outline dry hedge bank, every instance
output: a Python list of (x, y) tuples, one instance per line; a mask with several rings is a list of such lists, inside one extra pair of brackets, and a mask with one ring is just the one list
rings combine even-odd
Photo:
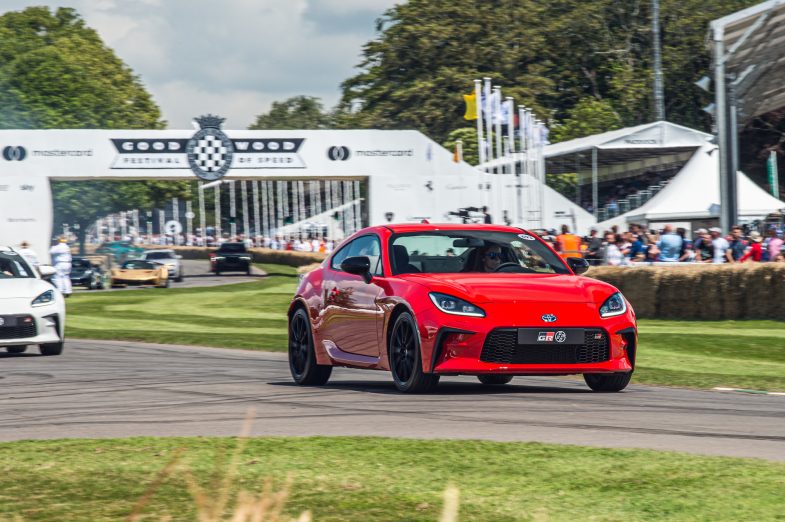
[(686, 265), (667, 267), (593, 267), (586, 275), (609, 283), (621, 290), (633, 306), (638, 317), (647, 318), (711, 320), (764, 319), (785, 320), (785, 263), (764, 263), (760, 264), (726, 265)]

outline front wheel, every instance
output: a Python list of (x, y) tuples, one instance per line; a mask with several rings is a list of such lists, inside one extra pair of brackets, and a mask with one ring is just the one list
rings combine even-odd
[(304, 309), (298, 308), (292, 316), (289, 325), (289, 348), (288, 352), (290, 372), (296, 384), (301, 385), (324, 385), (328, 380), (332, 371), (332, 365), (318, 365), (316, 359), (308, 315)]
[(513, 377), (509, 375), (491, 374), (486, 374), (482, 375), (478, 375), (477, 377), (480, 382), (485, 385), (494, 386), (503, 385), (507, 384), (512, 381)]
[(439, 375), (423, 373), (419, 339), (415, 322), (411, 314), (406, 311), (397, 316), (391, 332), (389, 346), (389, 362), (395, 386), (400, 391), (406, 393), (422, 393), (430, 391), (438, 384)]
[(628, 372), (624, 373), (602, 374), (584, 374), (584, 379), (587, 385), (595, 392), (617, 392), (622, 390), (629, 384), (633, 372)]
[(41, 354), (45, 356), (52, 356), (59, 355), (63, 352), (64, 342), (59, 342), (57, 343), (51, 343), (43, 344), (39, 345), (39, 349)]

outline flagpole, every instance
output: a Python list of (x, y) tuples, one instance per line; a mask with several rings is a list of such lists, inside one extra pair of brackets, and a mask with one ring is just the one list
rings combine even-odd
[(519, 223), (524, 224), (522, 198), (522, 186), (524, 181), (526, 157), (524, 132), (525, 118), (524, 105), (518, 105), (518, 125), (520, 152), (520, 174), (516, 168), (517, 181), (516, 186), (516, 202), (518, 219)]
[[(493, 137), (492, 118), (491, 95), (491, 77), (483, 77), (483, 88), (482, 111), (484, 117), (485, 131), (486, 129), (483, 147), (485, 154), (485, 161), (489, 162), (493, 160), (493, 152), (492, 141)], [(484, 179), (483, 201), (486, 206), (491, 206), (492, 199), (492, 191), (485, 188), (490, 181), (489, 173), (486, 167), (483, 177)]]
[[(496, 137), (496, 158), (501, 160), (504, 156), (503, 152), (502, 137), (501, 112), (501, 86), (493, 86), (493, 115), (496, 121), (494, 126)], [(496, 179), (497, 190), (496, 188), (497, 216), (501, 218), (503, 211), (503, 177), (500, 176), (504, 173), (503, 164), (500, 170), (499, 168), (494, 169), (496, 174), (501, 177)]]
[(478, 160), (481, 165), (486, 161), (485, 156), (483, 132), (483, 124), (481, 104), (483, 103), (482, 94), (481, 80), (475, 78), (474, 82), (475, 104), (477, 137), (478, 149)]

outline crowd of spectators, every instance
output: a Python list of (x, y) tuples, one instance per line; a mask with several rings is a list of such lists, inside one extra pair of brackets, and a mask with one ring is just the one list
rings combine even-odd
[(630, 224), (627, 230), (622, 232), (616, 226), (600, 234), (593, 228), (589, 235), (582, 238), (571, 233), (566, 225), (562, 227), (562, 233), (558, 235), (554, 231), (544, 236), (564, 257), (581, 256), (594, 265), (624, 266), (645, 263), (724, 263), (785, 262), (785, 254), (782, 227), (771, 226), (765, 230), (765, 234), (736, 225), (726, 234), (719, 228), (699, 228), (690, 235), (686, 229), (666, 225), (660, 229), (652, 229), (636, 224)]
[[(638, 176), (631, 177), (610, 181), (600, 182), (598, 186), (598, 191), (600, 195), (599, 208), (603, 207), (612, 212), (617, 212), (621, 210), (619, 207), (619, 201), (647, 189), (652, 186), (664, 185), (672, 179), (679, 169), (675, 168), (658, 171), (648, 171)], [(593, 213), (591, 190), (582, 195), (580, 205), (586, 210)]]
[(142, 244), (159, 246), (199, 246), (216, 247), (225, 242), (244, 242), (247, 248), (258, 247), (280, 250), (329, 253), (334, 249), (336, 242), (330, 239), (303, 235), (296, 237), (270, 237), (258, 235), (248, 237), (242, 234), (235, 236), (225, 235), (218, 237), (211, 234), (204, 236), (196, 234), (156, 234), (137, 236), (129, 234), (125, 236), (116, 235), (112, 238), (103, 233), (100, 237), (91, 238), (90, 243), (99, 244), (112, 241), (125, 241), (135, 244)]

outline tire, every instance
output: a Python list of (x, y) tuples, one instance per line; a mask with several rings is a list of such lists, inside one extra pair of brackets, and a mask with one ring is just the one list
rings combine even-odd
[(509, 375), (495, 374), (485, 374), (483, 375), (478, 375), (477, 377), (480, 382), (485, 385), (492, 386), (496, 386), (503, 385), (507, 384), (512, 381), (513, 377)]
[(304, 308), (298, 308), (292, 316), (289, 322), (289, 342), (288, 355), (290, 371), (294, 382), (299, 385), (321, 386), (327, 383), (332, 371), (332, 365), (317, 365), (309, 318)]
[(183, 281), (184, 275), (182, 273), (178, 273), (178, 275), (176, 279), (174, 281), (179, 283)]
[(389, 363), (395, 386), (400, 392), (409, 393), (425, 393), (434, 389), (439, 381), (439, 375), (423, 373), (419, 339), (416, 324), (411, 314), (406, 311), (397, 316), (391, 330), (389, 341)]
[(27, 348), (27, 346), (9, 346), (6, 351), (10, 354), (20, 354), (25, 352)]
[(629, 384), (633, 372), (628, 372), (624, 373), (602, 374), (584, 374), (584, 379), (587, 385), (595, 392), (618, 392), (624, 389)]
[(56, 343), (50, 343), (38, 345), (41, 355), (48, 356), (52, 356), (59, 355), (63, 352), (64, 342), (60, 342)]

